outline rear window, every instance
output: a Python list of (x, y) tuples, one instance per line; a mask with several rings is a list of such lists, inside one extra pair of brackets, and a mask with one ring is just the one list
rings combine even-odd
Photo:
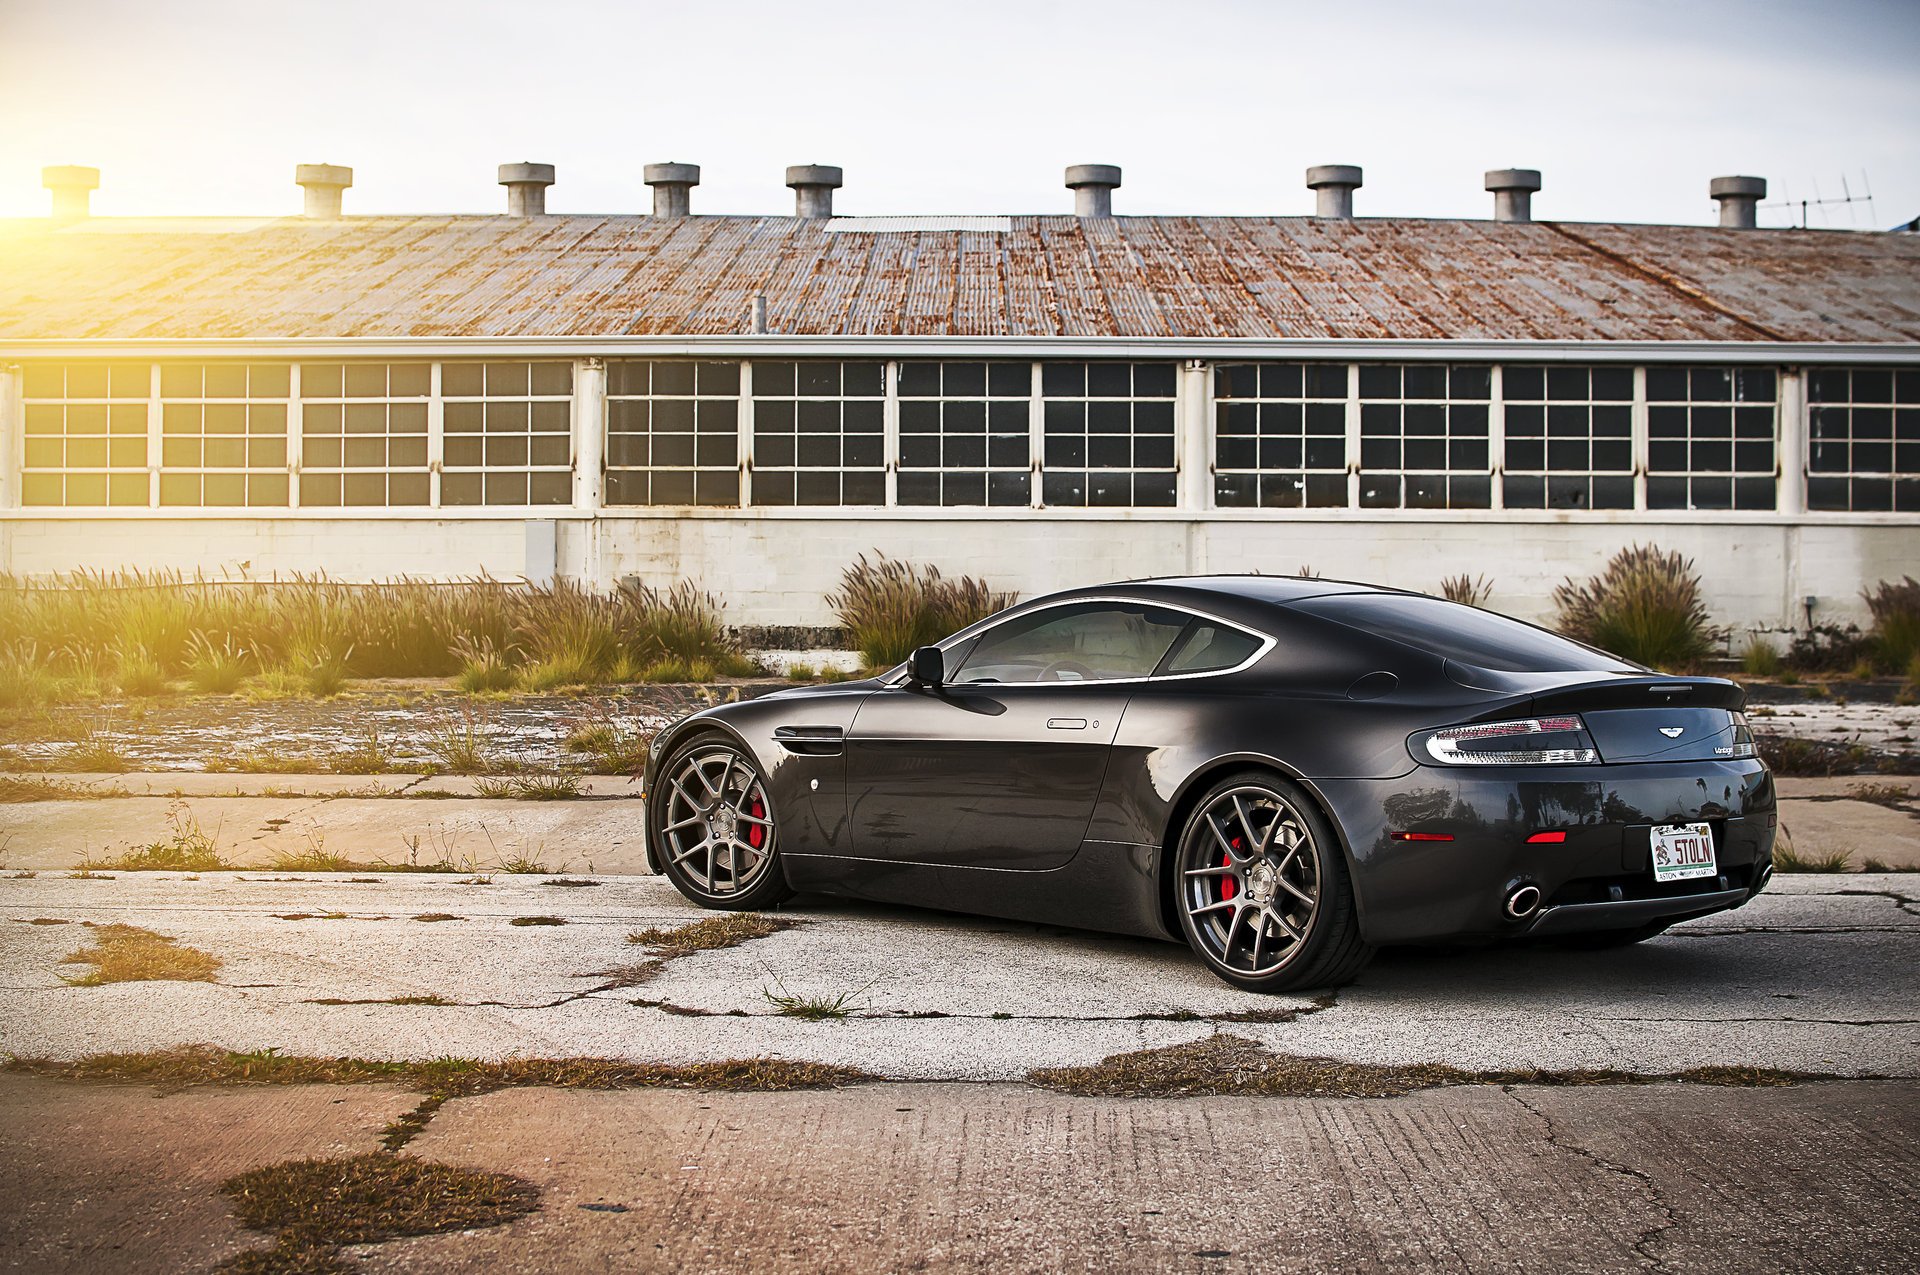
[(1468, 666), (1503, 672), (1555, 672), (1564, 671), (1631, 672), (1636, 668), (1571, 640), (1504, 616), (1438, 599), (1413, 595), (1352, 594), (1317, 597), (1294, 604), (1293, 609), (1372, 633)]

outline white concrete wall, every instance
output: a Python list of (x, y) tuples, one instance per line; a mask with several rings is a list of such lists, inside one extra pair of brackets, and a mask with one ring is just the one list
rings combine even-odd
[[(822, 599), (857, 555), (879, 551), (977, 577), (1025, 596), (1110, 580), (1204, 571), (1291, 574), (1306, 566), (1323, 575), (1436, 592), (1441, 579), (1464, 572), (1491, 578), (1493, 608), (1533, 620), (1549, 617), (1552, 588), (1569, 575), (1589, 575), (1629, 543), (1652, 543), (1691, 555), (1704, 577), (1714, 620), (1737, 630), (1792, 628), (1804, 623), (1803, 596), (1816, 596), (1815, 620), (1866, 622), (1860, 591), (1881, 579), (1920, 573), (1920, 524), (1896, 516), (1650, 515), (1559, 517), (1515, 513), (1286, 516), (919, 511), (837, 516), (790, 510), (659, 513), (623, 511), (557, 519), (556, 552), (559, 575), (605, 587), (628, 575), (659, 585), (690, 577), (722, 597), (734, 624), (829, 624), (833, 617)], [(0, 512), (0, 569), (19, 574), (135, 567), (260, 577), (304, 572), (357, 582), (398, 577), (520, 579), (529, 569), (526, 519), (505, 517), (346, 517), (299, 515), (194, 517), (33, 515)]]

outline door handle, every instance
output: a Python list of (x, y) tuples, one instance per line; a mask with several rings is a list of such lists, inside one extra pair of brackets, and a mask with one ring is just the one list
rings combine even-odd
[(1088, 724), (1086, 718), (1050, 718), (1047, 723), (1048, 729), (1061, 730), (1085, 730)]

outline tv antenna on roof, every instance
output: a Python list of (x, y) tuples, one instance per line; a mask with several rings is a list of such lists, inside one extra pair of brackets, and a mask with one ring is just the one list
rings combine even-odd
[[(1799, 218), (1798, 228), (1807, 230), (1809, 223), (1809, 210), (1821, 209), (1823, 223), (1828, 221), (1826, 208), (1865, 203), (1869, 225), (1874, 223), (1873, 199), (1867, 174), (1863, 168), (1861, 175), (1864, 193), (1856, 196), (1851, 192), (1846, 176), (1842, 174), (1840, 180), (1843, 193), (1842, 197), (1820, 197), (1817, 180), (1813, 182), (1814, 197), (1798, 199), (1787, 198), (1780, 201), (1760, 204), (1758, 208), (1778, 208), (1797, 209)], [(1858, 225), (1850, 209), (1849, 225)]]

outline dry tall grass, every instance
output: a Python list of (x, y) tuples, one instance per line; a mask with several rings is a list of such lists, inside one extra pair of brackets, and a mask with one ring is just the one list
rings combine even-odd
[(723, 674), (748, 674), (754, 669), (721, 623), (719, 600), (686, 581), (663, 590), (629, 584), (603, 595), (564, 581), (543, 588), (482, 578), (444, 584), (406, 579), (357, 586), (316, 577), (264, 580), (211, 579), (167, 573), (81, 571), (40, 580), (0, 574), (0, 709), (101, 693), (156, 694), (181, 677), (210, 692), (233, 690), (248, 673), (268, 693), (332, 694), (347, 677), (440, 677), (485, 664), (476, 688), (501, 689), (518, 681), (539, 688), (598, 682), (642, 680), (649, 668), (667, 662), (702, 663)]

